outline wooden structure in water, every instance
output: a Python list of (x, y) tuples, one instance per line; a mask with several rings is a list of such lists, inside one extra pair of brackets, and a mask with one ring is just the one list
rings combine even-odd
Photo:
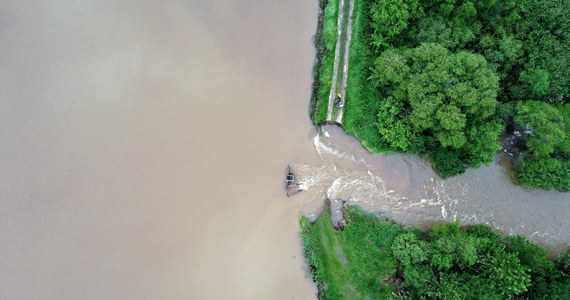
[(285, 187), (288, 198), (289, 197), (298, 193), (302, 191), (296, 179), (296, 177), (292, 170), (290, 165), (288, 165), (286, 172), (286, 183)]

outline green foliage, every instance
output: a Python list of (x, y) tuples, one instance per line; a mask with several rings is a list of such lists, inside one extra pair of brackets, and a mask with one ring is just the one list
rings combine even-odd
[(396, 262), (391, 255), (390, 248), (393, 238), (402, 232), (401, 226), (390, 222), (379, 221), (373, 216), (365, 213), (359, 209), (352, 207), (345, 212), (345, 216), (350, 222), (343, 231), (336, 231), (331, 225), (331, 218), (327, 210), (314, 224), (310, 224), (304, 216), (300, 221), (304, 252), (308, 270), (318, 287), (320, 299), (386, 299), (394, 292), (394, 286), (385, 284), (385, 280), (396, 272)]
[(349, 65), (344, 112), (343, 126), (347, 133), (351, 134), (360, 140), (363, 146), (372, 152), (383, 152), (389, 150), (390, 146), (382, 139), (377, 126), (379, 113), (381, 102), (376, 100), (380, 98), (378, 90), (368, 82), (368, 78), (372, 75), (370, 67), (373, 63), (375, 58), (371, 40), (373, 31), (371, 24), (369, 11), (372, 3), (369, 1), (356, 1), (354, 9), (352, 41), (350, 48)]
[(516, 32), (525, 38), (525, 50), (528, 54), (528, 60), (523, 63), (526, 69), (543, 69), (548, 75), (550, 86), (548, 90), (540, 100), (551, 103), (567, 103), (570, 96), (570, 78), (567, 74), (570, 63), (570, 6), (567, 0), (526, 0), (526, 13), (523, 12), (525, 20), (521, 27), (521, 31)]
[(475, 225), (467, 229), (461, 228), (458, 222), (441, 224), (434, 227), (426, 234), (379, 219), (355, 207), (348, 207), (345, 212), (348, 223), (342, 232), (334, 230), (331, 225), (330, 215), (326, 212), (312, 225), (305, 218), (301, 218), (301, 230), (305, 255), (310, 272), (318, 286), (320, 299), (549, 299), (567, 299), (570, 294), (570, 253), (562, 254), (555, 263), (547, 258), (547, 252), (541, 247), (520, 236), (503, 238), (488, 226)]
[(328, 105), (328, 101), (333, 74), (335, 50), (337, 37), (338, 0), (321, 0), (320, 5), (322, 10), (319, 19), (319, 27), (315, 39), (315, 43), (317, 50), (317, 60), (313, 74), (315, 82), (313, 88), (311, 114), (311, 118), (314, 124), (320, 124), (326, 121), (326, 117)]
[(520, 261), (526, 266), (530, 268), (531, 282), (532, 288), (523, 294), (521, 298), (528, 299), (567, 299), (570, 295), (570, 278), (566, 272), (564, 266), (561, 262), (565, 257), (569, 257), (570, 253), (563, 254), (557, 259), (558, 268), (555, 263), (547, 258), (547, 254), (545, 250), (537, 245), (520, 236), (508, 237), (505, 241), (508, 250), (517, 254)]
[(435, 239), (447, 236), (457, 235), (460, 231), (460, 225), (458, 221), (455, 222), (447, 223), (436, 225), (432, 228), (430, 232), (430, 236)]
[(518, 104), (516, 108), (515, 122), (519, 124), (524, 128), (531, 131), (527, 140), (528, 151), (534, 156), (539, 157), (546, 157), (553, 153), (558, 143), (566, 138), (566, 134), (564, 130), (564, 118), (557, 108), (544, 102), (532, 101), (526, 101)]
[(498, 78), (488, 66), (484, 57), (464, 52), (453, 54), (439, 44), (422, 44), (419, 48), (404, 50), (391, 49), (383, 52), (376, 60), (370, 79), (374, 85), (383, 90), (386, 96), (380, 100), (378, 116), (378, 127), (382, 141), (394, 150), (407, 151), (413, 143), (418, 150), (428, 155), (442, 176), (455, 175), (464, 172), (466, 165), (477, 166), (491, 161), (499, 147), (497, 135), (503, 129), (500, 124), (491, 120), (495, 112)]
[(396, 237), (394, 241), (391, 249), (394, 254), (399, 260), (401, 264), (406, 265), (410, 265), (424, 262), (427, 258), (427, 251), (428, 247), (426, 243), (420, 240), (416, 234), (412, 232), (406, 232)]
[(304, 253), (305, 258), (308, 270), (318, 288), (319, 298), (324, 299), (339, 299), (350, 290), (347, 285), (349, 279), (345, 266), (334, 250), (338, 245), (338, 241), (335, 237), (335, 232), (331, 225), (330, 214), (323, 214), (315, 224), (310, 224), (306, 218), (302, 217), (300, 221)]
[[(358, 0), (355, 7), (353, 38), (350, 50), (350, 65), (343, 125), (347, 132), (358, 138), (366, 148), (373, 152), (402, 151), (421, 154), (430, 160), (436, 170), (444, 177), (463, 173), (468, 166), (477, 167), (482, 163), (490, 163), (500, 146), (499, 136), (506, 126), (511, 130), (514, 117), (530, 117), (520, 113), (525, 104), (515, 104), (530, 98), (537, 102), (550, 104), (561, 112), (570, 98), (570, 76), (566, 75), (570, 67), (570, 6), (567, 0), (487, 0), (483, 1), (463, 0)], [(555, 113), (550, 116), (550, 123), (536, 124), (538, 131), (542, 128), (544, 134), (527, 139), (529, 150), (520, 158), (529, 162), (521, 165), (515, 170), (528, 170), (545, 178), (550, 176), (536, 171), (541, 168), (552, 170), (555, 164), (566, 168), (570, 155), (570, 140), (552, 128), (551, 124), (561, 124)], [(519, 176), (520, 182), (536, 187), (550, 186), (543, 182), (536, 183), (528, 174)], [(570, 132), (570, 123), (564, 123), (561, 132)], [(549, 184), (561, 190), (570, 189), (564, 186)], [(546, 162), (538, 162), (537, 155)], [(560, 162), (553, 164), (550, 157)], [(529, 104), (535, 109), (540, 105)]]
[(498, 132), (499, 133), (503, 131), (503, 126), (497, 119), (483, 124), (477, 127), (473, 127), (468, 130), (466, 134), (467, 136), (467, 145), (471, 146), (462, 148), (465, 160), (471, 167), (478, 167), (482, 163), (488, 164), (492, 162), (495, 152), (500, 149)]
[(527, 130), (526, 138), (527, 148), (525, 150), (525, 158), (517, 167), (519, 181), (524, 185), (548, 190), (553, 188), (562, 191), (570, 191), (570, 124), (570, 104), (555, 106), (544, 102), (532, 101), (519, 102), (516, 107), (515, 122)]
[[(476, 299), (480, 297), (494, 299), (506, 299), (524, 293), (530, 285), (531, 278), (528, 272), (528, 267), (521, 262), (515, 253), (507, 251), (501, 240), (497, 238), (492, 234), (481, 234), (480, 226), (474, 235), (467, 231), (460, 231), (458, 223), (438, 225), (431, 230), (429, 243), (411, 239), (403, 251), (393, 252), (401, 263), (404, 274), (406, 293), (413, 299), (424, 299), (426, 295), (430, 298), (441, 299)], [(416, 252), (420, 242), (423, 242), (423, 260), (409, 262), (410, 251)], [(398, 236), (395, 241), (400, 240)]]
[(529, 86), (529, 90), (532, 92), (532, 96), (542, 96), (546, 94), (550, 85), (548, 76), (547, 72), (541, 69), (531, 69), (529, 70), (525, 70), (520, 73), (520, 81), (527, 84)]
[(563, 131), (566, 133), (566, 138), (560, 141), (558, 145), (557, 153), (559, 157), (566, 160), (570, 160), (570, 104), (566, 104), (558, 106), (558, 108), (564, 119)]
[[(455, 149), (448, 149), (445, 151), (439, 151), (435, 150), (428, 153), (429, 157), (432, 163), (436, 168), (440, 176), (444, 178), (457, 175), (464, 173), (466, 169), (462, 151)], [(435, 146), (433, 149), (437, 149)]]
[(342, 248), (348, 262), (354, 287), (361, 291), (361, 295), (370, 295), (371, 298), (382, 298), (391, 293), (393, 289), (389, 288), (382, 290), (381, 287), (386, 279), (396, 273), (396, 262), (391, 254), (391, 246), (393, 239), (402, 232), (401, 226), (390, 222), (380, 221), (373, 216), (355, 207), (350, 207), (345, 212), (348, 223), (342, 232), (342, 239), (344, 243)]
[(408, 20), (421, 14), (421, 7), (418, 0), (379, 0), (372, 2), (370, 12), (372, 19), (372, 24), (374, 31), (372, 40), (375, 46), (388, 46), (392, 38), (404, 30), (408, 25)]
[(402, 112), (403, 108), (403, 103), (395, 100), (392, 96), (382, 100), (379, 106), (378, 119), (378, 130), (383, 139), (391, 148), (402, 151), (407, 151), (410, 145), (412, 137), (412, 131), (406, 119), (399, 118), (399, 116)]
[(512, 253), (507, 253), (498, 250), (498, 255), (487, 258), (487, 259), (482, 265), (487, 268), (486, 273), (489, 277), (494, 279), (499, 282), (495, 286), (499, 295), (504, 298), (508, 298), (525, 292), (530, 284), (530, 276), (528, 273), (528, 269), (521, 263), (516, 254)]
[(518, 178), (521, 183), (528, 186), (547, 190), (556, 189), (563, 191), (570, 191), (570, 161), (563, 161), (552, 157), (542, 158), (535, 158), (531, 157), (522, 161), (518, 166)]
[(554, 269), (554, 263), (548, 259), (546, 250), (538, 245), (531, 242), (527, 239), (521, 236), (512, 236), (505, 239), (506, 248), (511, 252), (517, 253), (519, 260), (530, 268), (535, 273), (543, 277)]
[(567, 275), (570, 276), (570, 253), (563, 253), (565, 254), (561, 254), (559, 258), (558, 257), (557, 262), (562, 271)]

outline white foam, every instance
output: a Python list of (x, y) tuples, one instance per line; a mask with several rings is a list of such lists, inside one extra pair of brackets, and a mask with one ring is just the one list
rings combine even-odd
[(314, 145), (317, 152), (321, 157), (323, 153), (331, 155), (336, 157), (341, 158), (349, 159), (356, 162), (357, 161), (354, 156), (343, 152), (341, 152), (321, 142), (320, 137), (318, 134), (314, 139)]

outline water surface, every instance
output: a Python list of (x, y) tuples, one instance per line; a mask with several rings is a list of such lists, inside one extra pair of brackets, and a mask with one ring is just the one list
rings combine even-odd
[[(417, 157), (405, 155), (371, 155), (338, 127), (324, 127), (324, 135), (316, 135), (307, 117), (314, 52), (311, 39), (316, 27), (317, 1), (70, 1), (0, 1), (0, 290), (0, 299), (315, 299), (316, 289), (305, 276), (297, 227), (299, 211), (316, 218), (325, 198), (342, 199), (385, 214), (401, 222), (425, 228), (434, 222), (458, 219), (465, 223), (487, 223), (508, 234), (522, 234), (562, 251), (570, 243), (570, 194), (530, 190), (513, 185), (497, 162), (443, 182), (426, 163)], [(285, 198), (284, 171), (290, 161), (305, 191), (291, 198)]]
[(311, 39), (316, 29), (317, 1), (71, 1), (30, 1), (0, 0), (0, 299), (314, 299), (314, 285), (304, 276), (297, 222), (300, 203), (284, 197), (284, 170), (290, 159), (311, 159), (315, 154), (312, 144), (312, 131), (307, 115), (314, 51)]
[(371, 211), (381, 213), (402, 223), (426, 229), (438, 222), (458, 220), (465, 224), (485, 223), (506, 234), (516, 234), (523, 235), (546, 246), (555, 253), (568, 250), (570, 245), (570, 193), (527, 189), (513, 184), (506, 171), (500, 164), (500, 154), (496, 162), (474, 169), (470, 169), (464, 174), (443, 181), (425, 161), (416, 156), (401, 154), (370, 155), (354, 138), (347, 135), (338, 127), (324, 126), (324, 134), (314, 137), (314, 147), (320, 156), (321, 162), (316, 164), (301, 162), (294, 166), (300, 174), (300, 179), (306, 191), (296, 197), (304, 202), (303, 210), (305, 214), (315, 217), (319, 214), (323, 202), (313, 200), (325, 198), (346, 200), (350, 204), (359, 205)]

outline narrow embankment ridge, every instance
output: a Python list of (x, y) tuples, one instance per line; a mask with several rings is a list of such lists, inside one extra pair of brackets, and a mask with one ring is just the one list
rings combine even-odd
[(338, 94), (340, 94), (342, 101), (345, 102), (345, 93), (348, 74), (349, 51), (352, 32), (352, 18), (354, 7), (354, 0), (340, 0), (339, 4), (338, 25), (338, 36), (336, 45), (332, 79), (330, 92), (329, 96), (326, 121), (331, 121), (341, 124), (344, 110), (344, 104), (340, 107), (335, 107), (335, 100)]

